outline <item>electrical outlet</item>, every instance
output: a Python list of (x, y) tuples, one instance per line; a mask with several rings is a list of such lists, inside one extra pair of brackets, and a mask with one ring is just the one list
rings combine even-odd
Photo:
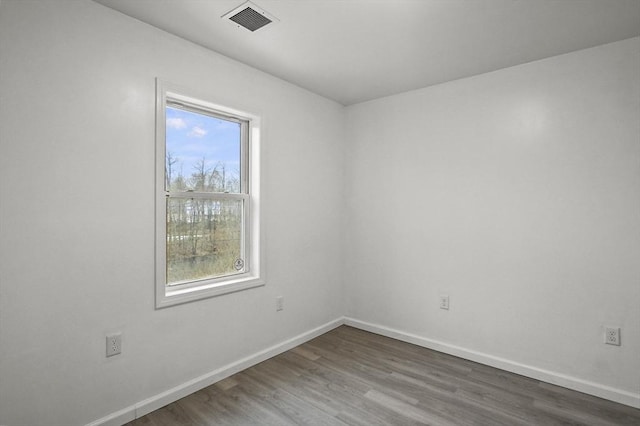
[(620, 334), (620, 328), (618, 327), (612, 327), (606, 326), (605, 329), (605, 343), (611, 345), (619, 346), (621, 345)]
[(277, 297), (276, 298), (276, 311), (282, 311), (284, 308), (284, 300), (283, 296), (279, 296)]
[(449, 308), (449, 296), (447, 295), (440, 295), (439, 298), (439, 305), (440, 309), (448, 310)]
[(122, 347), (121, 333), (115, 333), (106, 336), (106, 356), (108, 357), (116, 355), (121, 353)]

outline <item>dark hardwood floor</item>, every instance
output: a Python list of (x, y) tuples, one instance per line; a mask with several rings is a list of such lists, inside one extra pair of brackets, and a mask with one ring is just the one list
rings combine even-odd
[(241, 372), (132, 422), (128, 426), (229, 425), (413, 425), (419, 424), (444, 425), (640, 425), (640, 410), (409, 344), (345, 326), (341, 326), (298, 347)]

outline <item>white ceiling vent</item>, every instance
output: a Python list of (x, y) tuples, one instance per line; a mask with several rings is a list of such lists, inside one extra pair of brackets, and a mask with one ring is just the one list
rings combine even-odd
[(223, 19), (227, 19), (236, 26), (245, 28), (248, 30), (253, 32), (267, 25), (279, 21), (274, 16), (249, 1), (248, 1), (222, 16)]

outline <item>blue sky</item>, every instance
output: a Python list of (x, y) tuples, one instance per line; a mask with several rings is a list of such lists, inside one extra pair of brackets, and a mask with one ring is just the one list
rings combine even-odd
[(221, 162), (226, 164), (226, 170), (228, 175), (232, 174), (237, 176), (239, 171), (240, 145), (240, 125), (237, 123), (179, 109), (166, 107), (166, 151), (179, 160), (172, 166), (173, 176), (177, 176), (181, 172), (186, 179), (194, 172), (194, 165), (205, 157), (205, 166), (211, 170)]

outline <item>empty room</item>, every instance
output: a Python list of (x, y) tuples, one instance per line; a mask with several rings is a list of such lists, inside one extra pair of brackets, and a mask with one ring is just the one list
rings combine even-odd
[(171, 0), (0, 0), (0, 426), (318, 425), (640, 425), (640, 0)]

